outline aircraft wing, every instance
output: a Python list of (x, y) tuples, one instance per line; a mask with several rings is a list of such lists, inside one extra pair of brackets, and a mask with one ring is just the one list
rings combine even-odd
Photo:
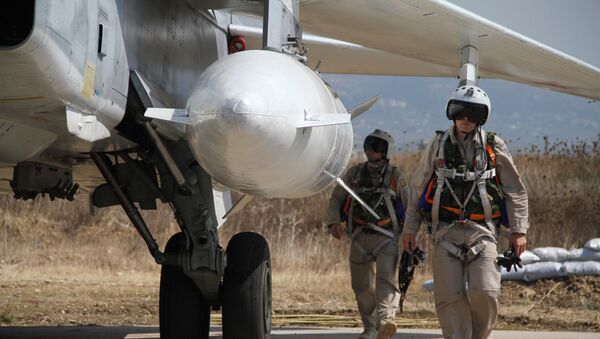
[[(307, 39), (311, 66), (321, 59), (320, 71), (335, 73), (455, 77), (459, 75), (461, 48), (468, 45), (476, 47), (479, 52), (479, 75), (484, 78), (497, 78), (527, 84), (596, 100), (600, 100), (600, 69), (445, 1), (437, 0), (315, 0), (301, 2), (300, 18), (304, 32), (309, 32), (317, 36), (337, 39), (328, 42)], [(253, 16), (260, 12), (255, 9)]]

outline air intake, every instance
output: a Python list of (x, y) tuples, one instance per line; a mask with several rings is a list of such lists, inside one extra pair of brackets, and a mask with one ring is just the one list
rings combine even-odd
[(34, 10), (35, 0), (21, 0), (19, 1), (0, 1), (0, 48), (9, 48), (17, 46), (26, 40), (29, 36), (33, 28), (34, 16)]

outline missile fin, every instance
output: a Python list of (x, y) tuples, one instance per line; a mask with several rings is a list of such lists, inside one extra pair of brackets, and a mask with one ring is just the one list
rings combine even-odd
[(352, 119), (356, 118), (356, 117), (370, 109), (380, 98), (382, 96), (379, 94), (370, 98), (351, 109), (348, 112), (351, 116)]
[(351, 118), (351, 114), (343, 114), (335, 113), (323, 114), (305, 113), (305, 119), (302, 121), (296, 124), (296, 128), (300, 129), (301, 128), (316, 127), (334, 125), (350, 123)]
[(146, 109), (144, 116), (150, 118), (168, 121), (176, 123), (189, 125), (191, 122), (190, 118), (189, 118), (187, 110), (183, 109), (163, 108), (156, 108), (153, 107)]

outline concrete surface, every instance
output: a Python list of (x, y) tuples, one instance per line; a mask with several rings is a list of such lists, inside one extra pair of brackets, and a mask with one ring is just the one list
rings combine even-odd
[[(159, 338), (159, 331), (157, 326), (128, 326), (124, 327), (112, 326), (68, 326), (66, 327), (0, 327), (0, 338), (5, 339), (126, 339)], [(352, 328), (315, 328), (285, 327), (272, 330), (272, 337), (284, 339), (355, 339), (360, 330)], [(552, 339), (590, 339), (595, 338), (600, 339), (600, 333), (578, 332), (519, 331), (494, 331), (494, 339), (531, 339), (535, 338)], [(435, 339), (442, 338), (440, 330), (434, 330), (400, 329), (394, 338), (411, 339)], [(221, 338), (221, 327), (212, 327), (210, 338)]]

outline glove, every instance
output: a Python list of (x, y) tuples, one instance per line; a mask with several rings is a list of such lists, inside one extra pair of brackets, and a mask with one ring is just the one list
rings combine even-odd
[(502, 256), (497, 257), (496, 265), (505, 267), (508, 272), (510, 272), (512, 267), (516, 273), (518, 271), (517, 267), (522, 269), (523, 265), (521, 263), (521, 258), (516, 255), (514, 247), (511, 247), (504, 252)]

